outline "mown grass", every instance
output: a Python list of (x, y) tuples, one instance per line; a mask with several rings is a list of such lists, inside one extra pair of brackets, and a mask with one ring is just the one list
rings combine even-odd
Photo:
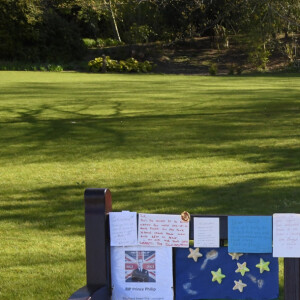
[(179, 213), (184, 210), (194, 213), (212, 214), (271, 214), (275, 212), (300, 212), (299, 196), (300, 154), (299, 141), (300, 129), (300, 77), (295, 75), (244, 77), (217, 77), (142, 75), (109, 75), (62, 73), (0, 72), (0, 175), (1, 179), (0, 222), (1, 245), (0, 250), (0, 299), (65, 299), (75, 290), (85, 284), (85, 265), (83, 192), (86, 187), (109, 187), (113, 195), (113, 209), (160, 213)]

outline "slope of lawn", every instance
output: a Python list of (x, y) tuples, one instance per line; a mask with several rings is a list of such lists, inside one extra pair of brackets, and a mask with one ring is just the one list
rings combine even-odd
[(86, 187), (109, 187), (113, 196), (113, 209), (158, 213), (179, 213), (186, 209), (189, 213), (218, 214), (271, 214), (275, 212), (300, 212), (300, 77), (295, 75), (243, 77), (213, 77), (154, 75), (127, 75), (60, 73), (0, 72), (0, 238), (0, 299), (65, 299), (75, 290), (85, 284), (85, 262), (83, 194)]

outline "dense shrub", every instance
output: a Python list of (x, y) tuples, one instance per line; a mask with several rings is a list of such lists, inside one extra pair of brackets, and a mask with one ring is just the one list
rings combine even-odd
[(135, 22), (130, 28), (130, 30), (125, 33), (124, 36), (125, 40), (129, 43), (142, 43), (149, 42), (149, 40), (150, 38), (155, 36), (155, 34), (151, 27), (147, 25), (137, 25)]
[(124, 45), (124, 42), (116, 40), (116, 39), (109, 38), (105, 39), (98, 38), (97, 41), (97, 45), (100, 47), (108, 47), (115, 46)]
[(94, 39), (86, 38), (81, 39), (83, 40), (83, 42), (87, 48), (93, 48), (97, 47), (97, 41)]
[(270, 53), (271, 52), (265, 49), (261, 46), (259, 46), (252, 49), (248, 52), (248, 62), (254, 67), (259, 70), (265, 70), (269, 61)]
[(40, 36), (39, 41), (40, 45), (40, 56), (42, 61), (57, 61), (55, 62), (64, 61), (64, 62), (79, 59), (81, 59), (85, 52), (85, 47), (83, 42), (80, 36), (79, 30), (76, 24), (68, 21), (62, 17), (54, 10), (50, 10), (43, 16), (43, 22), (40, 28)]
[(228, 75), (233, 75), (238, 74), (236, 75), (241, 75), (241, 74), (243, 70), (242, 66), (234, 63), (228, 66)]
[(218, 65), (216, 63), (212, 63), (209, 67), (209, 74), (213, 76), (217, 75), (218, 71)]
[(99, 38), (95, 39), (85, 38), (84, 37), (83, 42), (87, 48), (97, 48), (110, 47), (115, 46), (124, 45), (124, 42), (121, 42), (115, 39), (109, 38), (105, 39)]
[[(111, 72), (141, 72), (145, 73), (147, 72), (151, 72), (153, 68), (153, 64), (152, 63), (148, 61), (140, 62), (133, 58), (130, 58), (126, 60), (121, 60), (119, 61), (111, 59), (109, 56), (106, 56), (106, 71)], [(102, 72), (103, 70), (103, 59), (102, 57), (98, 57), (88, 63), (89, 70), (92, 72)]]
[(9, 1), (5, 0), (0, 0), (0, 59), (15, 61), (14, 60), (35, 62), (40, 61), (69, 61), (81, 58), (84, 53), (85, 48), (80, 35), (80, 31), (77, 25), (73, 22), (65, 18), (56, 11), (52, 6), (53, 2), (47, 1), (41, 2), (37, 0), (13, 0)]
[(0, 61), (0, 70), (11, 71), (43, 71), (56, 72), (60, 72), (64, 70), (63, 66), (54, 64), (36, 64), (17, 61), (10, 62), (12, 61)]

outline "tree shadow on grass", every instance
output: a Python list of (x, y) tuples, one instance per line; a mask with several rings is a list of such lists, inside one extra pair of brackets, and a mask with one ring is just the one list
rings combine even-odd
[[(36, 189), (31, 190), (18, 196), (18, 200), (11, 204), (7, 202), (1, 206), (1, 210), (0, 221), (11, 221), (17, 224), (26, 224), (26, 226), (42, 230), (65, 230), (70, 234), (75, 234), (84, 235), (84, 204), (83, 197), (84, 189), (82, 185), (61, 185), (63, 186), (58, 186)], [(9, 198), (9, 194), (5, 196)], [(5, 195), (5, 191), (2, 193)]]
[[(242, 182), (214, 187), (209, 187), (204, 185), (175, 187), (165, 187), (164, 182), (159, 180), (155, 182), (133, 182), (128, 185), (118, 185), (110, 187), (112, 192), (113, 200), (113, 209), (116, 205), (120, 209), (140, 212), (159, 213), (180, 213), (186, 210), (191, 213), (210, 214), (271, 214), (277, 212), (299, 211), (300, 205), (298, 200), (300, 196), (300, 186), (288, 187), (280, 186), (270, 188), (269, 181), (275, 178), (264, 177), (256, 179), (250, 179)], [(70, 235), (84, 235), (84, 204), (83, 197), (84, 187), (78, 185), (49, 187), (30, 191), (26, 194), (16, 203), (3, 205), (0, 221), (9, 221), (21, 224), (40, 230), (61, 230)]]
[[(8, 165), (14, 160), (24, 165), (32, 163), (78, 163), (84, 158), (94, 162), (145, 158), (157, 158), (168, 161), (204, 158), (237, 160), (252, 164), (265, 163), (264, 173), (280, 171), (296, 172), (300, 170), (299, 120), (299, 90), (292, 87), (282, 90), (275, 88), (256, 88), (213, 89), (211, 83), (199, 81), (199, 87), (194, 83), (189, 86), (189, 79), (179, 85), (163, 84), (160, 77), (155, 81), (149, 83), (142, 78), (138, 81), (109, 82), (90, 82), (83, 85), (45, 84), (20, 83), (16, 88), (4, 91), (12, 99), (23, 96), (27, 99), (38, 100), (32, 104), (20, 101), (20, 107), (16, 104), (2, 106), (1, 113), (6, 116), (0, 122), (0, 150), (2, 166)], [(297, 209), (297, 203), (289, 202), (299, 198), (299, 189), (295, 187), (274, 186), (270, 190), (268, 175), (261, 174), (259, 179), (243, 179), (242, 182), (212, 187), (201, 184), (201, 175), (199, 175), (199, 185), (190, 184), (181, 188), (182, 180), (174, 187), (168, 187), (161, 181), (146, 182), (131, 180), (127, 186), (117, 185), (108, 186), (113, 191), (113, 197), (120, 208), (140, 211), (144, 210), (143, 203), (147, 203), (146, 208), (148, 212), (180, 212), (187, 209), (194, 213), (225, 213), (239, 214), (243, 212), (250, 214), (267, 213)], [(24, 222), (41, 230), (69, 228), (68, 233), (83, 234), (83, 185), (62, 185), (33, 190), (19, 196), (20, 202), (3, 206), (2, 220), (11, 220), (15, 222)]]
[[(228, 184), (216, 187), (210, 187), (200, 184), (196, 186), (183, 187), (172, 187), (164, 188), (162, 183), (158, 187), (148, 188), (149, 182), (139, 183), (135, 185), (112, 187), (113, 197), (118, 204), (123, 209), (141, 212), (146, 211), (143, 203), (147, 203), (146, 210), (149, 212), (164, 213), (165, 210), (171, 213), (180, 213), (187, 210), (191, 213), (210, 214), (248, 214), (252, 215), (259, 214), (271, 214), (277, 212), (300, 211), (300, 204), (298, 200), (300, 195), (300, 186), (289, 187), (280, 186), (271, 188), (269, 185), (270, 181), (274, 182), (274, 178), (262, 177), (264, 178), (252, 179), (246, 180), (238, 183)], [(199, 179), (201, 183), (201, 175)]]
[[(198, 157), (220, 155), (227, 157), (233, 157), (239, 154), (241, 159), (250, 162), (270, 162), (273, 167), (279, 169), (292, 163), (296, 169), (300, 167), (295, 165), (300, 154), (300, 148), (296, 143), (289, 145), (289, 140), (299, 139), (300, 134), (298, 128), (299, 119), (297, 110), (279, 109), (268, 112), (269, 116), (263, 111), (250, 112), (241, 110), (236, 108), (227, 108), (228, 111), (208, 114), (199, 112), (163, 114), (148, 116), (134, 116), (120, 115), (119, 111), (110, 117), (92, 116), (88, 118), (75, 115), (71, 118), (54, 119), (47, 120), (39, 119), (38, 115), (40, 110), (22, 112), (18, 121), (14, 122), (1, 123), (3, 134), (0, 141), (2, 162), (4, 164), (14, 158), (23, 158), (24, 163), (60, 161), (78, 161), (82, 157), (98, 157), (109, 159), (135, 157), (160, 157), (170, 159), (177, 157)], [(291, 108), (295, 107), (294, 102), (290, 102)], [(276, 138), (276, 142), (271, 140)]]

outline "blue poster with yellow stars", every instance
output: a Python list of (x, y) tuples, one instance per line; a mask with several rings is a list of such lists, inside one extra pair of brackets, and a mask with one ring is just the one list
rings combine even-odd
[(278, 259), (272, 257), (272, 254), (258, 254), (228, 253), (228, 247), (214, 248), (216, 249), (192, 248), (175, 248), (175, 255), (176, 262), (175, 267), (176, 276), (175, 285), (176, 300), (220, 299), (251, 299), (255, 300), (272, 299), (279, 297)]

